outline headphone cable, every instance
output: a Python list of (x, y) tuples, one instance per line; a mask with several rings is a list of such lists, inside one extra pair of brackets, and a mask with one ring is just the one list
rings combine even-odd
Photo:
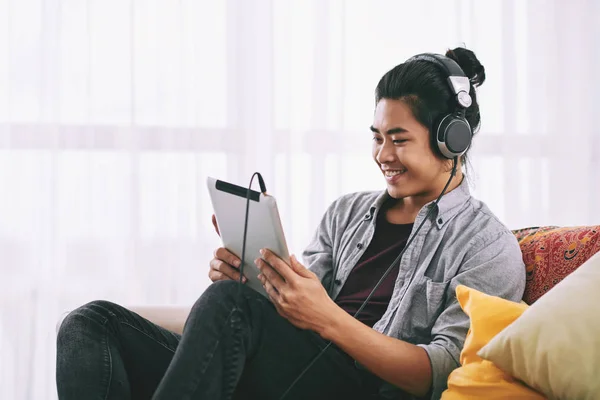
[(251, 177), (250, 181), (246, 195), (246, 205), (244, 227), (243, 237), (242, 244), (242, 251), (240, 267), (240, 273), (238, 291), (238, 299), (241, 300), (241, 295), (243, 280), (244, 275), (243, 274), (245, 261), (246, 245), (249, 215), (249, 209), (251, 194), (252, 190), (251, 189), (253, 181), (255, 176), (258, 176), (259, 184), (262, 194), (266, 196), (266, 186), (263, 179), (261, 174), (259, 172), (255, 172)]

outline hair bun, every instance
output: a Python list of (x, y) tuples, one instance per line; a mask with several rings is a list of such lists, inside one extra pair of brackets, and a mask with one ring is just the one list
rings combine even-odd
[(466, 75), (470, 79), (472, 86), (477, 87), (483, 84), (485, 80), (485, 69), (476, 56), (473, 51), (467, 49), (462, 47), (459, 47), (452, 50), (448, 50), (445, 55), (457, 62)]

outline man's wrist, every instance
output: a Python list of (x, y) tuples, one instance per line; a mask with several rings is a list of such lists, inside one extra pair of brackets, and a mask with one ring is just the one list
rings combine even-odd
[(333, 302), (334, 307), (332, 308), (331, 317), (327, 324), (321, 328), (321, 332), (319, 332), (320, 336), (329, 341), (335, 341), (339, 337), (339, 333), (343, 330), (344, 321), (349, 317), (348, 313), (334, 303)]

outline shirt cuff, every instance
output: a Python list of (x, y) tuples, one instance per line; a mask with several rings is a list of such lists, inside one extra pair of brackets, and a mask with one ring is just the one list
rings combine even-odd
[(458, 362), (452, 357), (445, 347), (435, 343), (426, 344), (421, 344), (417, 345), (426, 351), (430, 361), (432, 373), (432, 385), (430, 389), (430, 399), (439, 399), (443, 391), (446, 390), (448, 377), (453, 370), (460, 366)]

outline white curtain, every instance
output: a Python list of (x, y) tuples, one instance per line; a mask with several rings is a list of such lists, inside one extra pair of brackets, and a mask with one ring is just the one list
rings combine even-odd
[(441, 52), (463, 44), (474, 50), (486, 68), (487, 80), (479, 92), (483, 123), (472, 153), (472, 190), (511, 228), (544, 225), (600, 225), (600, 130), (596, 119), (600, 104), (600, 2), (589, 0), (383, 1), (337, 0), (0, 0), (0, 399), (54, 399), (55, 324), (62, 312), (99, 297), (124, 304), (191, 304), (207, 286), (207, 264), (219, 242), (211, 227), (205, 177), (212, 176), (246, 186), (253, 171), (261, 171), (278, 202), (291, 251), (300, 253), (329, 202), (345, 192), (384, 188), (384, 183), (370, 158), (370, 134), (376, 82), (386, 71), (417, 52)]

